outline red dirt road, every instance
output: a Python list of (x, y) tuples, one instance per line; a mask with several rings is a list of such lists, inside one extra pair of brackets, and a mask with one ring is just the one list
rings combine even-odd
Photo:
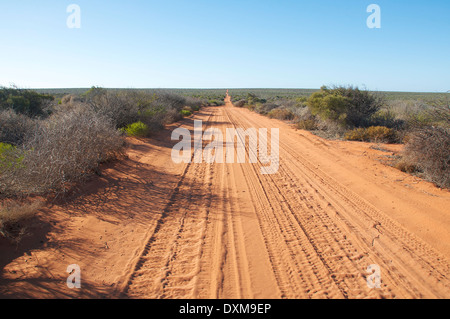
[[(63, 202), (56, 202), (42, 210), (32, 229), (34, 235), (26, 239), (17, 249), (6, 242), (0, 242), (0, 296), (23, 298), (111, 297), (124, 298), (450, 298), (450, 214), (450, 193), (421, 180), (382, 164), (379, 160), (399, 150), (400, 146), (324, 140), (308, 132), (294, 129), (287, 124), (235, 107), (227, 100), (225, 107), (208, 107), (146, 141), (132, 140), (128, 159), (105, 168), (102, 177), (94, 177), (79, 194)], [(170, 134), (178, 125), (193, 131), (193, 119), (203, 120), (203, 131), (214, 126), (225, 134), (225, 128), (279, 128), (279, 170), (275, 175), (260, 174), (261, 163), (203, 163), (175, 164), (171, 159), (172, 148), (178, 141), (170, 141)], [(66, 269), (71, 263), (81, 266), (82, 289), (69, 289), (66, 285)], [(381, 288), (368, 288), (368, 265), (379, 265), (381, 280)]]

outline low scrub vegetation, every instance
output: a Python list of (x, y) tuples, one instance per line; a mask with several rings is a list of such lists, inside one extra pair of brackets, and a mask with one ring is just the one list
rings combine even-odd
[(367, 127), (371, 125), (375, 113), (378, 112), (383, 104), (382, 98), (370, 92), (353, 87), (338, 87), (330, 88), (323, 86), (320, 91), (312, 94), (306, 102), (313, 115), (317, 115), (324, 120), (329, 120), (334, 121), (346, 128), (363, 127)]
[(215, 106), (217, 106), (224, 105), (224, 100), (222, 99), (218, 100), (214, 99), (210, 99), (209, 101), (208, 99), (208, 105)]
[(184, 109), (180, 111), (182, 116), (188, 116), (192, 115), (192, 111), (187, 109)]
[(294, 119), (294, 114), (290, 111), (288, 109), (276, 108), (277, 109), (273, 109), (269, 112), (268, 113), (268, 117), (283, 120), (290, 120)]
[(35, 213), (43, 206), (43, 202), (39, 200), (36, 200), (30, 203), (26, 202), (20, 203), (16, 201), (10, 201), (0, 204), (0, 236), (9, 240), (14, 243), (18, 244), (21, 240), (27, 233), (27, 229), (26, 222), (35, 215)]
[(49, 108), (54, 98), (53, 96), (46, 94), (41, 94), (34, 91), (20, 89), (15, 87), (10, 88), (6, 88), (2, 87), (4, 88), (0, 88), (0, 110), (13, 110), (15, 113), (22, 114), (32, 117), (38, 116), (42, 116), (49, 112)]
[(345, 139), (354, 141), (358, 141), (377, 142), (390, 143), (396, 140), (396, 135), (394, 130), (383, 126), (372, 126), (367, 128), (358, 128), (350, 130), (345, 133)]
[[(126, 146), (124, 135), (144, 137), (160, 129), (166, 124), (179, 120), (186, 115), (198, 110), (207, 103), (204, 99), (184, 96), (167, 91), (154, 91), (150, 92), (127, 90), (114, 91), (97, 87), (93, 87), (82, 94), (69, 94), (56, 99), (51, 95), (13, 88), (0, 88), (0, 200), (3, 202), (12, 198), (26, 198), (32, 195), (59, 194), (64, 193), (94, 173), (100, 174), (99, 168), (100, 164), (119, 158), (123, 155)], [(20, 237), (20, 231), (13, 236), (15, 224), (37, 208), (32, 204), (0, 207), (0, 234), (4, 237)]]
[(129, 136), (136, 137), (147, 137), (150, 131), (148, 126), (139, 120), (138, 122), (133, 123), (128, 125), (124, 128), (121, 130), (124, 132)]
[(318, 128), (317, 122), (313, 119), (302, 119), (298, 121), (297, 126), (300, 129), (306, 130), (313, 131), (317, 130)]
[(17, 146), (19, 146), (23, 144), (27, 136), (28, 136), (33, 132), (35, 128), (36, 120), (22, 114), (18, 114), (11, 109), (7, 109), (0, 112), (0, 142), (2, 142)]
[[(204, 100), (193, 97), (186, 97), (166, 91), (152, 93), (132, 90), (114, 91), (97, 87), (93, 87), (84, 93), (76, 95), (72, 94), (64, 96), (56, 102), (52, 96), (15, 88), (10, 89), (4, 88), (0, 90), (0, 158), (0, 197), (19, 196), (52, 192), (64, 192), (72, 185), (83, 180), (91, 174), (98, 171), (100, 164), (120, 157), (123, 153), (125, 145), (122, 133), (131, 136), (144, 137), (161, 128), (166, 124), (176, 121), (204, 104)], [(21, 100), (21, 108), (15, 101)], [(54, 101), (53, 105), (45, 104), (49, 101)]]
[(96, 114), (91, 110), (80, 106), (67, 111), (57, 111), (48, 118), (39, 122), (35, 130), (26, 140), (22, 146), (9, 151), (8, 165), (0, 167), (0, 191), (3, 196), (40, 194), (51, 192), (64, 192), (71, 184), (82, 180), (91, 173), (97, 170), (100, 163), (116, 158), (121, 154), (124, 144), (119, 133), (108, 118), (102, 115)]
[(450, 127), (450, 107), (448, 101), (448, 95), (439, 95), (439, 100), (428, 94), (386, 93), (376, 93), (349, 86), (329, 87), (324, 86), (319, 90), (308, 92), (299, 90), (272, 92), (268, 90), (253, 90), (246, 93), (240, 92), (238, 96), (233, 96), (235, 107), (245, 107), (260, 114), (294, 123), (297, 128), (312, 131), (322, 137), (381, 143), (405, 143), (405, 151), (395, 166), (405, 172), (418, 174), (442, 187), (449, 187), (450, 145), (449, 131)]
[(406, 167), (414, 167), (416, 171), (420, 172), (423, 177), (441, 187), (450, 188), (450, 104), (439, 103), (434, 105), (427, 110), (426, 122), (420, 121), (407, 136), (405, 147), (402, 158), (399, 165)]

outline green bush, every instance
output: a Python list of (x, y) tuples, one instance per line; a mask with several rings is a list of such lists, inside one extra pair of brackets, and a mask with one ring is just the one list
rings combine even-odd
[(124, 130), (127, 134), (128, 136), (139, 137), (143, 137), (148, 136), (149, 132), (149, 126), (140, 121), (137, 122), (133, 123), (125, 127)]
[(381, 98), (367, 91), (352, 87), (340, 87), (330, 88), (323, 86), (320, 91), (312, 94), (308, 99), (307, 103), (313, 115), (317, 115), (324, 120), (331, 120), (342, 126), (349, 127), (369, 127), (372, 123), (372, 116), (382, 107), (383, 103)]
[(246, 98), (247, 104), (251, 105), (254, 104), (260, 103), (263, 104), (267, 102), (267, 100), (263, 98), (258, 97), (256, 94), (251, 93), (247, 93), (247, 97)]
[(318, 115), (321, 119), (326, 120), (331, 120), (337, 122), (345, 127), (346, 123), (349, 101), (349, 99), (343, 96), (335, 95), (331, 95), (325, 92), (317, 92), (312, 95), (308, 101), (308, 105), (310, 108), (313, 115)]
[(21, 163), (23, 159), (23, 153), (18, 150), (15, 146), (9, 144), (3, 143), (0, 142), (0, 174), (1, 174), (3, 170), (9, 169), (13, 169), (16, 167), (20, 166)]
[(54, 100), (53, 96), (44, 94), (40, 94), (34, 91), (29, 90), (19, 89), (14, 87), (12, 88), (0, 88), (0, 109), (12, 109), (17, 113), (24, 114), (31, 117), (45, 115), (45, 109), (49, 106), (50, 102)]
[(211, 106), (217, 106), (224, 105), (224, 102), (219, 100), (211, 99), (209, 99), (207, 104)]
[[(205, 104), (205, 99), (185, 97), (170, 91), (160, 90), (156, 91), (114, 90), (93, 87), (81, 96), (67, 95), (60, 99), (61, 103), (55, 102), (51, 111), (45, 108), (47, 99), (45, 95), (37, 95), (31, 91), (14, 89), (0, 89), (0, 144), (0, 172), (0, 197), (10, 197), (53, 192), (64, 192), (75, 184), (82, 181), (92, 173), (99, 173), (99, 164), (116, 158), (123, 155), (124, 140), (121, 136), (120, 130), (131, 136), (142, 137), (160, 129), (166, 124), (182, 119), (181, 111), (193, 112)], [(42, 98), (41, 108), (36, 108), (36, 97)], [(28, 117), (40, 113), (47, 115), (32, 119)]]
[(186, 117), (192, 115), (192, 112), (189, 110), (184, 110), (186, 109), (180, 111), (181, 115), (186, 116)]
[(6, 143), (1, 143), (0, 141), (0, 159), (3, 155), (3, 154), (9, 151), (14, 149), (14, 146), (11, 145)]

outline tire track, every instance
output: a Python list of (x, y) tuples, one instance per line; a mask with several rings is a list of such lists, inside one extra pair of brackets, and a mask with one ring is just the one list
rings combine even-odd
[[(277, 191), (284, 194), (283, 198), (289, 203), (302, 202), (305, 209), (295, 209), (289, 206), (289, 211), (295, 216), (299, 225), (309, 216), (302, 213), (306, 211), (315, 212), (310, 217), (312, 224), (318, 224), (316, 219), (320, 216), (321, 224), (326, 226), (326, 234), (333, 233), (333, 241), (346, 242), (345, 246), (357, 249), (357, 260), (355, 276), (363, 278), (367, 275), (365, 271), (361, 272), (363, 265), (368, 266), (368, 262), (379, 263), (388, 273), (383, 275), (383, 280), (385, 292), (376, 296), (383, 298), (397, 296), (392, 292), (397, 290), (400, 296), (409, 297), (440, 296), (439, 291), (448, 289), (448, 280), (445, 275), (448, 271), (448, 264), (445, 259), (405, 230), (374, 208), (364, 200), (333, 180), (322, 171), (309, 162), (298, 152), (294, 152), (295, 147), (282, 141), (280, 149), (284, 158), (278, 174), (282, 176), (274, 185), (282, 185), (286, 181), (287, 191), (277, 186)], [(378, 244), (375, 250), (372, 244), (375, 234), (383, 232), (382, 240), (389, 239), (387, 247), (408, 251), (408, 256), (402, 256), (391, 249), (379, 251)], [(258, 128), (255, 118), (251, 118), (244, 114), (240, 114), (241, 125), (247, 125), (251, 123)], [(421, 271), (411, 267), (404, 267), (409, 264), (407, 258), (412, 258), (422, 265)], [(424, 278), (421, 283), (415, 278), (422, 278), (428, 274), (432, 277), (427, 279), (427, 286), (423, 286)], [(321, 261), (330, 265), (329, 270), (335, 272), (336, 266), (327, 259)], [(324, 255), (327, 250), (326, 244), (322, 249), (317, 248), (317, 253)], [(346, 290), (358, 292), (358, 288), (348, 284)], [(331, 256), (338, 256), (339, 249), (333, 250)], [(360, 294), (343, 295), (347, 297), (360, 297)], [(434, 289), (434, 285), (429, 284), (430, 279), (440, 288)], [(352, 259), (350, 255), (337, 257), (341, 258)], [(315, 236), (310, 237), (310, 241), (314, 244)], [(365, 216), (365, 222), (361, 222), (361, 215)], [(396, 266), (391, 265), (394, 258)], [(297, 194), (294, 198), (289, 194)], [(324, 243), (330, 243), (326, 238)], [(305, 228), (306, 233), (311, 232)], [(347, 241), (350, 236), (352, 241)], [(297, 168), (292, 171), (291, 167)], [(300, 185), (301, 189), (296, 191)], [(371, 295), (375, 294), (373, 289)]]
[[(304, 298), (320, 292), (325, 296), (336, 297), (338, 294), (335, 286), (331, 285), (330, 279), (327, 275), (327, 271), (322, 267), (319, 256), (314, 253), (314, 248), (302, 229), (295, 224), (289, 214), (276, 214), (276, 212), (283, 212), (287, 209), (283, 203), (287, 200), (278, 198), (274, 195), (280, 191), (272, 189), (266, 190), (268, 184), (273, 187), (274, 183), (265, 181), (269, 175), (261, 175), (259, 170), (262, 166), (261, 163), (250, 165), (252, 171), (249, 175), (248, 171), (246, 176), (253, 189), (255, 189), (255, 199), (253, 202), (259, 203), (257, 210), (261, 212), (259, 216), (260, 223), (266, 240), (266, 244), (279, 285), (283, 298)], [(229, 114), (227, 109), (229, 121), (236, 127), (247, 128), (245, 124), (241, 122)], [(306, 262), (310, 267), (300, 266)], [(329, 290), (323, 288), (323, 286), (330, 287)]]
[[(253, 298), (257, 295), (270, 295), (279, 298), (408, 298), (449, 297), (450, 285), (447, 274), (450, 269), (448, 261), (441, 255), (388, 216), (330, 176), (301, 153), (306, 146), (317, 147), (314, 142), (287, 134), (282, 136), (278, 146), (280, 150), (279, 169), (276, 174), (262, 176), (260, 169), (265, 166), (261, 161), (253, 164), (207, 163), (187, 163), (176, 186), (171, 193), (158, 221), (149, 234), (148, 239), (133, 269), (129, 272), (123, 292), (126, 296), (144, 298)], [(207, 121), (203, 128), (218, 127), (225, 137), (225, 128), (230, 127), (245, 129), (276, 126), (275, 122), (257, 115), (252, 116), (245, 110), (228, 106), (208, 109)], [(382, 270), (382, 284), (380, 289), (367, 288), (367, 265), (378, 264)], [(244, 144), (247, 158), (254, 152), (245, 141), (245, 136), (238, 135), (238, 139)], [(203, 149), (209, 141), (203, 141)]]
[[(204, 185), (212, 185), (211, 179), (213, 166), (204, 163), (198, 164), (192, 162), (196, 152), (193, 152), (190, 163), (186, 164), (185, 168), (164, 209), (132, 272), (128, 275), (128, 279), (122, 292), (130, 297), (149, 298), (193, 297), (195, 293), (194, 279), (199, 272), (202, 241), (205, 235), (204, 230), (211, 201), (211, 193), (204, 189)], [(210, 124), (213, 111), (209, 113), (207, 124)]]

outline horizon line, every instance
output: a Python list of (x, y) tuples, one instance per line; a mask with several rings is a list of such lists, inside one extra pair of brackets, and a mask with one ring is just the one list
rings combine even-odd
[[(159, 90), (157, 89), (166, 90), (316, 90), (320, 90), (320, 88), (300, 88), (270, 87), (237, 87), (231, 88), (227, 87), (205, 88), (167, 87), (130, 87), (111, 87), (93, 86), (88, 87), (72, 87), (50, 88), (21, 88), (28, 90), (57, 90), (90, 89), (93, 87), (97, 87), (112, 90)], [(393, 90), (376, 90), (364, 89), (371, 92), (383, 92), (406, 93), (422, 93), (439, 94), (443, 94), (450, 93), (450, 90), (446, 91), (409, 91), (399, 90), (401, 91)], [(1, 87), (6, 88), (6, 86), (0, 86)]]

